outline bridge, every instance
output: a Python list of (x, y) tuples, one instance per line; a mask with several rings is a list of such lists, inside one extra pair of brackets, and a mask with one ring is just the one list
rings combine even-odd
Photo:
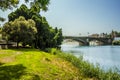
[(71, 39), (83, 44), (84, 45), (89, 45), (89, 42), (92, 41), (96, 40), (103, 43), (103, 45), (111, 45), (113, 40), (114, 40), (114, 38), (102, 37), (93, 37), (85, 36), (81, 37), (71, 36), (64, 36), (64, 39)]

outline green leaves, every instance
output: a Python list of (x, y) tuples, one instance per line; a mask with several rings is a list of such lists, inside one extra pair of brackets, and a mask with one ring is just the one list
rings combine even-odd
[[(38, 48), (42, 49), (54, 47), (59, 47), (59, 44), (60, 46), (63, 39), (62, 36), (62, 29), (58, 29), (56, 28), (54, 29), (50, 26), (45, 17), (44, 17), (39, 14), (40, 10), (45, 10), (45, 12), (48, 8), (48, 6), (50, 2), (50, 0), (31, 0), (32, 4), (30, 9), (28, 9), (26, 5), (22, 4), (15, 12), (13, 12), (8, 15), (9, 19), (10, 22), (11, 20), (14, 25), (10, 24), (16, 28), (12, 30), (11, 32), (15, 33), (16, 32), (12, 32), (15, 30), (17, 31), (16, 34), (14, 34), (15, 36), (18, 35), (18, 36), (23, 35), (27, 37), (21, 38), (20, 38), (19, 42), (23, 41), (21, 40), (28, 39), (26, 40), (25, 41), (25, 43), (31, 41), (29, 37), (30, 36), (33, 40), (34, 38), (35, 47)], [(36, 33), (34, 34), (35, 36), (31, 36), (31, 34), (30, 33)], [(17, 39), (15, 37), (15, 40), (19, 40)], [(24, 18), (22, 17), (19, 16), (24, 16)], [(35, 27), (31, 27), (33, 26), (35, 25)], [(18, 17), (19, 19), (19, 20), (17, 19)], [(28, 20), (31, 19), (33, 20)], [(14, 38), (10, 38), (13, 39), (14, 39)], [(34, 23), (33, 21), (34, 19)], [(25, 32), (23, 31), (27, 31)], [(27, 35), (26, 35), (26, 32), (27, 34)], [(32, 32), (33, 31), (35, 32)], [(27, 40), (28, 40), (30, 41), (28, 41)], [(28, 33), (27, 32), (28, 31)]]
[[(50, 0), (23, 0), (26, 2), (30, 2), (31, 6), (35, 6), (34, 7), (35, 12), (37, 8), (37, 11), (41, 9), (44, 11), (47, 11), (48, 10), (48, 6), (50, 2)], [(13, 7), (17, 7), (17, 5), (18, 5), (20, 0), (1, 0), (0, 3), (0, 8), (1, 10), (12, 9)]]
[(0, 16), (0, 21), (3, 22), (5, 21), (5, 18), (1, 17)]
[(0, 3), (0, 9), (4, 11), (4, 10), (9, 9), (13, 9), (11, 8), (16, 7), (19, 2), (19, 0), (8, 0), (10, 1), (6, 0), (1, 0)]
[(48, 5), (50, 4), (50, 0), (33, 0), (31, 7), (32, 6), (38, 5), (36, 6), (38, 7), (42, 10), (46, 12), (48, 9)]
[(30, 20), (25, 20), (25, 18), (21, 16), (17, 19), (16, 19), (13, 21), (7, 23), (3, 26), (3, 30), (4, 36), (6, 36), (8, 40), (9, 40), (19, 43), (20, 41), (23, 45), (24, 42), (24, 44), (28, 44), (31, 45), (33, 40), (35, 39), (35, 35), (37, 32), (37, 30), (35, 26), (35, 22), (34, 21), (29, 19)]

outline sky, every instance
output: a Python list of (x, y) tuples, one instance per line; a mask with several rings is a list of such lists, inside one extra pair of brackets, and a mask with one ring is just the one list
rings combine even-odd
[[(41, 12), (40, 14), (46, 17), (47, 20), (51, 26), (55, 27), (62, 28), (63, 32), (63, 35), (76, 36), (82, 36), (90, 34), (97, 33), (109, 33), (113, 30), (120, 31), (120, 0), (50, 0), (49, 10), (46, 12)], [(0, 17), (1, 15), (5, 16), (12, 11), (7, 11), (3, 13), (5, 14), (0, 13)]]
[(62, 28), (64, 36), (65, 35), (87, 35), (89, 32), (90, 34), (97, 33), (101, 33), (105, 32), (109, 33), (113, 30), (115, 30), (120, 31), (120, 0), (51, 0), (51, 2), (49, 6), (49, 10), (41, 15), (47, 16), (46, 17), (51, 26)]

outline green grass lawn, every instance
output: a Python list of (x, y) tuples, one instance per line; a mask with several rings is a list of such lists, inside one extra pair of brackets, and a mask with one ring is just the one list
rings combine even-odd
[(44, 52), (36, 49), (7, 49), (5, 50), (0, 50), (0, 80), (120, 80), (120, 76), (119, 72), (115, 70), (116, 71), (108, 70), (110, 71), (105, 71), (99, 68), (101, 67), (97, 66), (96, 67), (92, 64), (86, 61), (84, 61), (82, 57), (78, 58), (70, 54), (67, 54), (55, 49), (51, 49), (47, 51), (51, 53)]
[(79, 70), (75, 67), (69, 62), (62, 59), (55, 55), (52, 55), (52, 54), (37, 50), (38, 49), (9, 49), (5, 50), (0, 50), (0, 80), (79, 80), (83, 78), (80, 75)]

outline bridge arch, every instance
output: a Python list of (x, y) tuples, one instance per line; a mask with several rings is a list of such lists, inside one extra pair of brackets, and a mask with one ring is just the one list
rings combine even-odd
[(79, 39), (74, 39), (72, 40), (78, 41), (81, 46), (81, 42), (82, 44), (83, 45), (87, 45), (88, 44), (85, 40)]
[(90, 46), (103, 45), (104, 43), (104, 42), (94, 39), (92, 40), (90, 40), (89, 43)]
[(101, 37), (103, 38), (99, 37), (95, 38), (97, 37), (81, 37), (69, 36), (65, 36), (64, 39), (70, 39), (83, 43), (83, 45), (89, 45), (89, 42), (95, 40), (96, 40), (103, 43), (103, 45), (108, 45), (109, 43), (109, 45), (113, 43), (111, 42), (115, 39), (113, 38), (109, 38)]
[(85, 45), (89, 44), (85, 41), (81, 39), (76, 39), (72, 38), (74, 39), (63, 39), (67, 41), (64, 42), (72, 42), (73, 41), (74, 42), (75, 41), (79, 43), (79, 45)]

